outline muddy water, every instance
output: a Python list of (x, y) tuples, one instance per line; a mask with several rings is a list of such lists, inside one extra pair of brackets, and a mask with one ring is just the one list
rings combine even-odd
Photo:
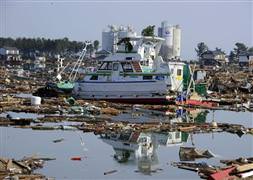
[[(34, 131), (30, 129), (19, 129), (11, 127), (0, 127), (0, 155), (11, 158), (20, 158), (26, 155), (31, 155), (35, 154), (48, 157), (56, 157), (55, 161), (46, 162), (44, 168), (37, 171), (49, 177), (54, 177), (57, 179), (200, 179), (196, 173), (171, 167), (170, 162), (175, 161), (179, 161), (179, 156), (178, 154), (180, 146), (193, 146), (203, 149), (208, 149), (216, 155), (216, 157), (208, 160), (204, 159), (197, 160), (197, 162), (205, 161), (210, 164), (219, 165), (219, 159), (227, 159), (253, 156), (253, 136), (244, 134), (241, 138), (234, 134), (224, 133), (182, 135), (171, 132), (170, 134), (143, 134), (152, 138), (152, 142), (154, 146), (150, 156), (141, 156), (138, 152), (132, 153), (132, 157), (126, 163), (120, 163), (113, 157), (116, 148), (121, 142), (121, 140), (109, 142), (100, 138), (100, 136), (96, 136), (92, 133), (85, 133), (69, 131)], [(253, 114), (246, 112), (239, 112), (215, 111), (214, 118), (217, 122), (241, 123), (247, 127), (253, 127)], [(70, 158), (74, 156), (83, 156), (82, 161), (71, 161)], [(210, 122), (213, 119), (212, 112), (207, 115), (206, 121)], [(104, 175), (104, 171), (117, 170), (117, 172), (109, 175)], [(57, 143), (53, 143), (52, 140), (64, 138), (64, 141)], [(169, 137), (178, 136), (172, 145)], [(151, 172), (147, 173), (147, 169), (154, 170)], [(84, 148), (81, 144), (82, 140), (84, 143)]]

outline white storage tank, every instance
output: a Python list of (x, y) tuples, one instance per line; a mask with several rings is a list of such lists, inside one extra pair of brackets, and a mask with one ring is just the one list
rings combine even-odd
[(32, 96), (31, 99), (31, 105), (36, 106), (42, 105), (41, 104), (41, 97), (36, 96)]
[(176, 59), (180, 57), (181, 49), (181, 27), (180, 29), (179, 25), (173, 26), (168, 24), (166, 20), (161, 23), (161, 27), (158, 28), (158, 36), (164, 38), (165, 38), (165, 40), (160, 50), (160, 55), (165, 59), (169, 59), (176, 58)]
[(128, 37), (135, 37), (137, 34), (130, 26), (126, 27), (122, 26), (118, 27), (114, 25), (109, 25), (109, 31), (103, 31), (102, 34), (102, 49), (111, 52), (116, 52), (117, 50), (117, 45), (116, 45), (121, 38)]
[(173, 36), (173, 56), (177, 58), (180, 57), (181, 49), (181, 27), (180, 29), (179, 25), (177, 25), (174, 27)]
[(165, 43), (170, 47), (174, 46), (173, 45), (173, 27), (172, 26), (168, 26), (164, 28), (163, 31), (163, 36), (165, 39)]

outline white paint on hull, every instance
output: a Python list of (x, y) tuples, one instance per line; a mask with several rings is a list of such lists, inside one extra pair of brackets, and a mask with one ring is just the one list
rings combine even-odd
[(75, 87), (73, 92), (75, 96), (82, 98), (90, 98), (94, 97), (99, 98), (124, 98), (135, 97), (140, 96), (146, 98), (144, 97), (160, 96), (164, 95), (167, 93), (166, 89), (166, 85), (164, 81), (150, 81), (142, 82), (144, 81), (140, 82), (95, 82), (97, 83), (84, 82), (76, 83)]

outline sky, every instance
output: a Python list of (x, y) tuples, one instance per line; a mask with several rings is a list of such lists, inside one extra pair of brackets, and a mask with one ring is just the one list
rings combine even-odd
[(16, 38), (19, 37), (29, 37), (60, 38), (67, 37), (71, 40), (83, 41), (88, 40), (98, 40), (101, 42), (102, 30), (106, 30), (108, 25), (112, 24), (119, 25), (131, 25), (140, 34), (141, 30), (149, 25), (156, 25), (156, 32), (162, 21), (166, 20), (171, 25), (179, 24), (182, 30), (181, 53), (181, 57), (187, 60), (196, 58), (196, 53), (194, 49), (199, 42), (205, 42), (211, 50), (217, 47), (221, 48), (228, 53), (233, 49), (236, 42), (240, 42), (244, 43), (248, 46), (253, 46), (253, 1), (249, 0), (240, 1), (218, 0), (177, 0), (156, 0), (122, 0), (120, 1), (114, 0), (21, 0), (0, 0), (0, 36)]

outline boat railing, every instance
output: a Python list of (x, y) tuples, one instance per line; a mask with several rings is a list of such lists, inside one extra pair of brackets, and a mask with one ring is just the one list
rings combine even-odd
[[(148, 73), (150, 72), (145, 73), (131, 72), (120, 72), (119, 75), (122, 76), (168, 76), (171, 74), (169, 73), (160, 73), (152, 72)], [(98, 72), (92, 73), (94, 72), (90, 73), (90, 72), (83, 74), (86, 75), (92, 75), (90, 76), (94, 75), (109, 76), (113, 75), (112, 74), (112, 72), (111, 71), (108, 71), (104, 72)]]
[(139, 72), (141, 73), (135, 72), (121, 72), (120, 75), (125, 76), (133, 76), (131, 75), (138, 76), (168, 76), (171, 74), (167, 73), (160, 73), (152, 72), (148, 73), (150, 72), (145, 73)]

